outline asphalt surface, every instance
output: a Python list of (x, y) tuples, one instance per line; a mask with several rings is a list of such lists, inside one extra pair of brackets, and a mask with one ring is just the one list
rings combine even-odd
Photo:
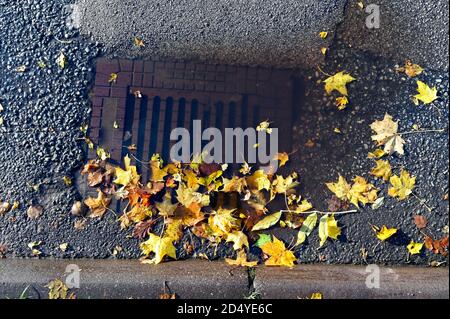
[[(297, 250), (300, 262), (317, 262), (321, 260), (330, 263), (365, 263), (360, 251), (364, 248), (368, 253), (367, 262), (395, 264), (408, 263), (426, 264), (434, 260), (442, 261), (446, 259), (429, 253), (412, 256), (408, 262), (406, 246), (411, 240), (423, 242), (423, 237), (414, 225), (413, 216), (417, 214), (424, 215), (428, 220), (428, 228), (433, 236), (440, 238), (446, 235), (443, 230), (448, 223), (449, 202), (443, 198), (448, 191), (448, 170), (449, 164), (448, 141), (448, 74), (443, 71), (426, 70), (419, 79), (438, 89), (439, 97), (432, 105), (414, 105), (410, 97), (416, 93), (416, 79), (411, 79), (395, 71), (396, 61), (391, 60), (350, 48), (339, 37), (330, 51), (324, 71), (331, 74), (345, 70), (358, 80), (348, 85), (350, 105), (344, 110), (339, 112), (334, 104), (334, 96), (326, 96), (323, 83), (316, 83), (328, 77), (317, 71), (306, 73), (306, 102), (299, 110), (299, 119), (295, 129), (297, 141), (294, 145), (298, 150), (291, 163), (291, 169), (298, 169), (301, 182), (301, 191), (319, 210), (328, 210), (328, 201), (332, 194), (325, 186), (325, 182), (337, 181), (339, 173), (349, 181), (357, 175), (365, 177), (377, 187), (385, 198), (384, 204), (378, 210), (372, 210), (369, 206), (361, 209), (359, 213), (339, 217), (338, 222), (344, 228), (338, 242), (329, 242), (320, 249), (317, 233), (310, 239), (310, 244), (302, 246)], [(401, 157), (394, 155), (388, 158), (397, 175), (402, 166), (417, 178), (414, 192), (432, 208), (431, 213), (413, 197), (401, 202), (387, 195), (387, 185), (371, 177), (369, 172), (375, 165), (373, 160), (367, 158), (368, 152), (377, 148), (371, 140), (372, 131), (369, 126), (373, 121), (382, 119), (386, 112), (399, 122), (399, 132), (412, 131), (414, 123), (422, 129), (445, 129), (445, 133), (425, 133), (405, 135), (405, 155)], [(371, 224), (398, 228), (399, 232), (390, 240), (380, 245), (371, 228)], [(304, 147), (311, 138), (316, 146)], [(334, 128), (340, 128), (341, 134), (334, 133)]]
[[(138, 240), (127, 238), (128, 232), (120, 231), (116, 216), (109, 212), (102, 220), (88, 219), (83, 230), (75, 230), (74, 222), (81, 219), (70, 215), (70, 206), (80, 197), (76, 188), (64, 185), (63, 176), (75, 177), (84, 160), (79, 128), (89, 117), (88, 92), (94, 58), (101, 49), (95, 42), (90, 42), (65, 26), (66, 13), (61, 8), (72, 1), (0, 1), (0, 102), (5, 110), (0, 114), (5, 122), (0, 128), (0, 199), (9, 202), (19, 201), (20, 208), (0, 217), (0, 244), (8, 246), (7, 256), (33, 256), (27, 243), (41, 241), (42, 256), (111, 258), (115, 249), (117, 258), (135, 258), (139, 257)], [(426, 72), (419, 78), (429, 84), (437, 86), (440, 96), (433, 106), (414, 106), (409, 97), (415, 93), (415, 82), (393, 71), (395, 64), (402, 63), (404, 58), (391, 60), (348, 46), (345, 23), (336, 30), (339, 35), (330, 49), (323, 69), (330, 74), (345, 69), (359, 80), (349, 85), (351, 103), (347, 110), (338, 112), (332, 104), (332, 99), (324, 96), (323, 84), (318, 85), (316, 81), (325, 77), (312, 68), (299, 71), (307, 82), (305, 103), (298, 111), (299, 118), (296, 127), (296, 146), (301, 150), (293, 156), (291, 169), (299, 169), (303, 195), (312, 201), (317, 208), (326, 210), (326, 201), (331, 195), (323, 183), (336, 180), (339, 172), (349, 179), (358, 173), (367, 177), (372, 164), (366, 153), (373, 149), (369, 124), (387, 112), (400, 121), (400, 130), (410, 130), (413, 124), (432, 129), (448, 128), (448, 76), (444, 71), (448, 66), (425, 61)], [(406, 153), (404, 158), (391, 158), (392, 166), (403, 166), (417, 177), (417, 193), (434, 210), (430, 214), (412, 198), (402, 203), (387, 197), (384, 205), (378, 210), (363, 209), (360, 213), (338, 218), (344, 232), (339, 241), (329, 242), (318, 251), (317, 231), (312, 234), (310, 241), (296, 251), (300, 262), (361, 263), (360, 248), (366, 248), (369, 253), (368, 262), (393, 263), (407, 263), (405, 245), (421, 238), (412, 221), (413, 213), (423, 213), (429, 220), (429, 228), (436, 237), (442, 236), (444, 226), (448, 225), (448, 202), (441, 199), (448, 190), (448, 132), (441, 134), (411, 134), (406, 140)], [(182, 38), (167, 32), (172, 24), (165, 23), (161, 28), (153, 28), (160, 23), (139, 25), (139, 15), (146, 16), (151, 10), (146, 5), (135, 9), (129, 1), (127, 16), (136, 11), (136, 17), (123, 22), (136, 21), (129, 31), (125, 24), (118, 24), (126, 13), (113, 1), (108, 7), (114, 16), (123, 17), (113, 24), (99, 7), (89, 14), (103, 23), (90, 24), (94, 38), (102, 41), (107, 52), (129, 57), (132, 38), (145, 30), (152, 30), (162, 38), (161, 43), (169, 43), (167, 53), (180, 49), (173, 43), (183, 43)], [(233, 43), (226, 51), (223, 46), (205, 48), (195, 53), (195, 60), (213, 57), (234, 62), (258, 63), (254, 59), (285, 62), (290, 59), (278, 59), (281, 53), (276, 50), (266, 55), (255, 55), (254, 45), (268, 32), (261, 32), (251, 43), (236, 51), (245, 41)], [(220, 21), (220, 10), (204, 11), (205, 7), (199, 5), (200, 16), (208, 15), (210, 21), (204, 33), (190, 34), (196, 47), (201, 46), (208, 35), (222, 44), (242, 34), (225, 27), (220, 28), (212, 22)], [(287, 52), (294, 52), (300, 57), (291, 63), (297, 65), (304, 64), (302, 54), (315, 64), (320, 61), (315, 47), (311, 56), (294, 39), (275, 41), (279, 33), (294, 37), (297, 31), (290, 32), (286, 29), (272, 29), (271, 39)], [(377, 240), (370, 229), (369, 222), (378, 225), (385, 224), (402, 230), (392, 241), (377, 246)], [(232, 253), (230, 245), (218, 248), (201, 246), (199, 239), (195, 244), (197, 254), (204, 253), (212, 259)], [(35, 221), (27, 217), (26, 210), (31, 205), (42, 205), (44, 214)], [(423, 264), (441, 258), (427, 253), (411, 258), (411, 263)], [(310, 36), (339, 21), (339, 15), (324, 24), (310, 25)], [(245, 16), (252, 17), (249, 30), (258, 30), (259, 21), (251, 12), (257, 8), (250, 4)], [(59, 70), (55, 62), (62, 50), (70, 61), (64, 70)], [(149, 41), (145, 52), (160, 54), (158, 41)], [(322, 11), (330, 14), (341, 7), (331, 0), (332, 7), (323, 7)], [(285, 229), (273, 232), (290, 243), (289, 232)], [(311, 148), (302, 147), (312, 137), (317, 145)], [(438, 46), (448, 38), (437, 37), (431, 40)], [(21, 65), (27, 65), (26, 71), (20, 74), (14, 70)], [(68, 242), (67, 252), (60, 251), (59, 244)], [(166, 1), (154, 9), (163, 14)], [(189, 20), (203, 21), (194, 19), (196, 10), (189, 11)], [(47, 62), (45, 70), (37, 67), (40, 60)], [(300, 21), (312, 20), (309, 15), (303, 15)], [(178, 253), (180, 258), (187, 257), (180, 247)], [(335, 127), (341, 128), (342, 134), (333, 133)], [(280, 22), (292, 17), (290, 12)], [(30, 186), (41, 185), (37, 191)], [(216, 38), (224, 31), (224, 38)], [(377, 184), (385, 192), (387, 187)], [(118, 35), (108, 38), (107, 33)], [(439, 59), (447, 58), (438, 53)], [(177, 23), (175, 29), (183, 27)]]
[(366, 5), (373, 3), (379, 6), (380, 16), (380, 23), (379, 28), (367, 29), (366, 24), (367, 13), (358, 6), (358, 1), (347, 1), (345, 19), (340, 28), (339, 32), (347, 43), (354, 48), (374, 53), (400, 61), (408, 58), (431, 69), (440, 70), (448, 70), (449, 38), (449, 2), (445, 0), (430, 1), (426, 0), (379, 0), (377, 1), (363, 1)]
[[(337, 23), (342, 22), (345, 0), (324, 0), (320, 1), (310, 0), (260, 0), (256, 1), (238, 0), (218, 0), (147, 1), (144, 6), (140, 1), (120, 0), (105, 1), (101, 0), (79, 0), (81, 15), (81, 31), (86, 34), (91, 34), (95, 40), (104, 43), (110, 50), (111, 55), (130, 57), (144, 57), (216, 62), (223, 64), (234, 64), (259, 65), (282, 67), (294, 67), (315, 65), (324, 59), (319, 49), (332, 41), (332, 32)], [(147, 45), (143, 48), (137, 49), (133, 44), (134, 37), (141, 37)], [(330, 35), (325, 42), (317, 35), (320, 31), (329, 31)]]

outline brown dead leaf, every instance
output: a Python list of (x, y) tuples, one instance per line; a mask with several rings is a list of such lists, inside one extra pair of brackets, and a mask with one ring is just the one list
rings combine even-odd
[(315, 143), (313, 139), (310, 139), (303, 145), (308, 148), (312, 148), (315, 147), (316, 144)]
[(151, 231), (156, 222), (156, 220), (154, 219), (150, 219), (152, 220), (142, 221), (136, 224), (134, 228), (132, 233), (133, 237), (137, 238), (141, 240), (147, 237)]
[(164, 293), (162, 295), (161, 293), (158, 297), (158, 299), (168, 300), (171, 299), (176, 299), (176, 294), (172, 294)]
[(8, 247), (6, 245), (2, 244), (0, 244), (0, 258), (4, 258), (8, 250)]
[(0, 202), (0, 216), (1, 216), (10, 211), (11, 209), (11, 205), (7, 202)]
[(40, 206), (30, 206), (27, 211), (27, 216), (32, 219), (36, 219), (40, 217), (41, 216), (43, 212), (43, 208)]
[(102, 217), (104, 215), (111, 200), (110, 198), (106, 197), (106, 196), (103, 192), (99, 190), (97, 198), (89, 198), (84, 201), (84, 204), (89, 207), (90, 211), (89, 217), (94, 218)]
[(422, 229), (426, 227), (427, 225), (427, 220), (425, 216), (421, 215), (415, 215), (414, 218), (414, 222), (416, 226), (418, 229)]
[(71, 209), (71, 214), (75, 216), (84, 216), (86, 212), (86, 206), (80, 201), (76, 201), (73, 205)]
[(76, 220), (74, 223), (74, 228), (79, 231), (82, 230), (84, 230), (86, 224), (86, 220)]
[(449, 244), (447, 235), (439, 240), (435, 240), (431, 237), (429, 236), (425, 236), (425, 239), (424, 244), (427, 249), (431, 251), (435, 254), (440, 254), (444, 256), (448, 256), (448, 244)]
[(328, 200), (328, 211), (333, 212), (335, 212), (343, 210), (347, 210), (349, 207), (349, 203), (350, 202), (341, 200), (335, 195), (331, 195), (333, 196), (329, 199)]

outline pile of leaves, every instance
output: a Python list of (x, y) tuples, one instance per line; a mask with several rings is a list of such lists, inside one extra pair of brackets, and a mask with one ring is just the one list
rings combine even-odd
[[(199, 157), (193, 159), (191, 163), (170, 163), (165, 166), (159, 155), (155, 154), (148, 164), (151, 174), (149, 181), (142, 181), (129, 155), (124, 158), (124, 167), (116, 167), (101, 158), (90, 160), (81, 172), (86, 175), (89, 186), (97, 188), (98, 197), (85, 199), (85, 204), (90, 208), (90, 217), (102, 217), (106, 212), (113, 197), (126, 203), (126, 207), (119, 219), (122, 229), (133, 227), (133, 235), (143, 240), (140, 247), (144, 256), (143, 262), (158, 264), (167, 257), (176, 259), (176, 244), (180, 242), (186, 228), (193, 235), (215, 244), (226, 242), (232, 243), (237, 256), (236, 260), (227, 260), (231, 264), (246, 266), (254, 266), (258, 262), (248, 262), (246, 253), (252, 241), (266, 255), (266, 265), (278, 265), (293, 266), (296, 259), (292, 251), (286, 248), (284, 243), (275, 237), (267, 235), (257, 237), (256, 232), (267, 229), (279, 223), (286, 227), (300, 228), (297, 244), (301, 244), (310, 233), (317, 220), (317, 212), (311, 211), (312, 205), (296, 193), (296, 189), (299, 184), (297, 174), (293, 173), (286, 176), (275, 174), (259, 169), (253, 169), (245, 162), (236, 174), (227, 171), (227, 166), (214, 163), (206, 163)], [(339, 232), (334, 217), (326, 215), (326, 219), (321, 219), (321, 224), (323, 243), (328, 237), (336, 239)], [(277, 154), (281, 167), (288, 160), (289, 154)], [(281, 202), (283, 210), (275, 210), (276, 202)]]

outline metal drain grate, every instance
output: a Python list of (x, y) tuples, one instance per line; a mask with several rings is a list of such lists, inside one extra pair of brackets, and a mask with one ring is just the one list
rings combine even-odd
[[(269, 119), (279, 130), (280, 150), (291, 151), (293, 116), (300, 103), (301, 81), (294, 79), (291, 71), (273, 69), (200, 64), (134, 60), (116, 60), (100, 59), (97, 63), (97, 70), (93, 94), (93, 106), (90, 129), (90, 138), (110, 151), (112, 159), (119, 162), (126, 152), (129, 145), (137, 145), (136, 157), (146, 163), (154, 153), (160, 153), (164, 159), (168, 159), (171, 145), (170, 136), (171, 129), (182, 127), (192, 130), (192, 120), (202, 120), (202, 128), (215, 127), (220, 129), (242, 127), (255, 127), (262, 121)], [(109, 80), (111, 73), (118, 73), (117, 82), (110, 84)], [(140, 91), (141, 97), (134, 96), (136, 91)], [(113, 127), (116, 122), (119, 128)]]

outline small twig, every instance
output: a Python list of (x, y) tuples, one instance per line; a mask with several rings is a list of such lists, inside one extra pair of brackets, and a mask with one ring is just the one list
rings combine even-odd
[(136, 156), (131, 153), (128, 153), (135, 161), (145, 166), (142, 167), (148, 170), (150, 170), (150, 168), (146, 166), (148, 165), (152, 162), (146, 162), (139, 160)]
[(116, 212), (108, 207), (104, 206), (105, 209), (111, 212), (117, 217), (118, 215)]
[(411, 194), (418, 200), (420, 204), (424, 206), (429, 212), (432, 212), (433, 209), (429, 206), (426, 204), (425, 200), (424, 200), (419, 197), (413, 192)]
[(442, 117), (442, 114), (440, 109), (433, 103), (430, 105), (434, 108), (435, 108), (439, 115), (439, 117)]
[(287, 199), (287, 194), (288, 193), (284, 192), (284, 198), (287, 211), (288, 210), (290, 210)]
[(292, 237), (291, 241), (290, 242), (287, 247), (288, 250), (290, 250), (294, 248), (295, 247), (294, 243), (295, 237)]
[(330, 77), (333, 76), (323, 71), (321, 67), (318, 65), (317, 64), (317, 69), (323, 74)]
[(128, 154), (132, 156), (130, 157), (134, 157), (132, 158), (134, 159), (138, 162), (145, 165), (151, 164), (151, 161), (147, 162), (142, 161), (137, 158), (134, 154), (130, 153)]
[(329, 211), (328, 212), (324, 211), (312, 210), (314, 211), (305, 211), (305, 212), (293, 210), (282, 210), (279, 212), (285, 213), (289, 213), (306, 214), (310, 214), (314, 213), (326, 215), (327, 214), (341, 215), (344, 214), (355, 213), (359, 211), (357, 210), (350, 210), (333, 212)]
[(55, 39), (56, 40), (61, 43), (64, 44), (70, 44), (74, 41), (72, 40), (61, 40), (56, 37), (54, 37)]
[(383, 241), (381, 241), (377, 242), (377, 243), (374, 247), (372, 251), (372, 254), (375, 254), (375, 251), (377, 247), (383, 243)]
[(445, 129), (425, 129), (423, 130), (410, 131), (399, 133), (397, 134), (400, 135), (404, 135), (409, 134), (422, 133), (433, 132), (437, 132), (441, 133), (445, 132)]
[(166, 223), (166, 218), (164, 215), (163, 219), (163, 223), (160, 234), (161, 239), (163, 237), (163, 233), (165, 233), (165, 229), (164, 228), (166, 227), (164, 227)]

